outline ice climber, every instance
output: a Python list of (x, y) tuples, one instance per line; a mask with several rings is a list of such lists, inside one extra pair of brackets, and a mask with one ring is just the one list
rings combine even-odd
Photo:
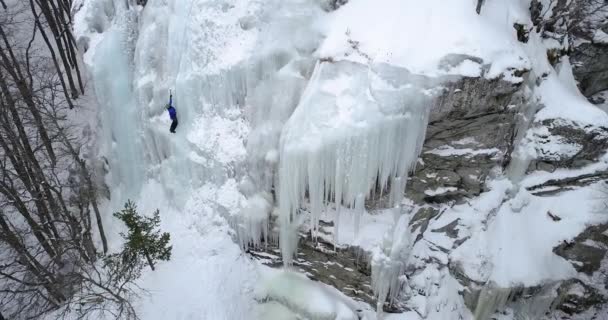
[(170, 132), (175, 134), (175, 130), (178, 124), (178, 121), (175, 108), (172, 105), (172, 94), (170, 94), (170, 98), (169, 102), (166, 106), (167, 109), (169, 113), (169, 115), (172, 121), (170, 128)]

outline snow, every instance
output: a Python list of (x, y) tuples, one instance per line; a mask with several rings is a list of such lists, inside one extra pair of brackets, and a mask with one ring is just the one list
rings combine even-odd
[[(328, 208), (322, 215), (321, 220), (325, 222), (334, 222), (334, 227), (329, 228), (324, 226), (324, 230), (333, 233), (333, 238), (325, 238), (329, 241), (333, 241), (338, 246), (342, 245), (357, 246), (367, 251), (371, 251), (375, 248), (382, 244), (383, 237), (392, 227), (394, 223), (394, 214), (392, 210), (382, 210), (375, 212), (364, 211), (359, 219), (358, 227), (354, 210), (347, 208), (339, 208), (339, 210), (332, 208)], [(319, 237), (324, 237), (324, 233), (319, 233)], [(336, 217), (339, 213), (340, 217)]]
[(607, 34), (601, 29), (597, 29), (594, 34), (593, 37), (593, 42), (596, 43), (608, 43), (608, 34)]
[(534, 89), (534, 95), (538, 102), (542, 104), (543, 108), (534, 116), (534, 120), (538, 122), (548, 119), (567, 119), (576, 123), (581, 127), (587, 125), (602, 126), (608, 123), (608, 115), (600, 109), (588, 102), (586, 98), (581, 94), (576, 85), (569, 60), (564, 58), (562, 59), (556, 69), (549, 65), (546, 56), (546, 48), (542, 40), (539, 35), (533, 33), (530, 37), (529, 44), (525, 47), (533, 63), (534, 76), (541, 77), (539, 86)]
[[(133, 303), (141, 319), (223, 319), (228, 320), (249, 319), (256, 306), (254, 292), (258, 278), (257, 265), (242, 253), (241, 249), (231, 236), (231, 227), (218, 208), (221, 197), (221, 188), (208, 185), (192, 191), (189, 199), (181, 210), (175, 207), (164, 188), (158, 181), (150, 180), (143, 185), (140, 193), (133, 198), (138, 207), (138, 212), (145, 215), (159, 209), (161, 220), (161, 230), (171, 234), (172, 255), (170, 261), (157, 263), (155, 272), (146, 267), (137, 284), (147, 291)], [(108, 238), (110, 243), (110, 252), (115, 252), (120, 249), (121, 244), (118, 232), (123, 230), (125, 226), (117, 225), (109, 215), (104, 217), (105, 226), (109, 228)], [(105, 211), (114, 211), (121, 207), (125, 200), (124, 195), (114, 194), (112, 201), (102, 205)], [(229, 309), (224, 306), (227, 300), (233, 304)]]
[(530, 141), (529, 143), (535, 146), (536, 156), (545, 159), (558, 161), (565, 158), (571, 158), (582, 150), (582, 146), (576, 143), (569, 143), (562, 137), (551, 134), (546, 126), (538, 126), (527, 131), (527, 137)]
[(535, 121), (539, 121), (558, 118), (568, 119), (577, 123), (581, 126), (587, 125), (602, 126), (608, 123), (608, 116), (605, 112), (589, 103), (584, 96), (577, 91), (575, 92), (571, 89), (572, 85), (564, 84), (564, 82), (559, 80), (556, 75), (552, 74), (536, 89), (536, 94), (540, 97), (540, 101), (545, 107), (538, 112), (535, 117)]
[(297, 315), (312, 320), (358, 320), (357, 310), (358, 306), (350, 299), (345, 296), (336, 289), (322, 283), (312, 281), (308, 279), (303, 275), (289, 271), (284, 270), (264, 269), (262, 272), (262, 282), (258, 287), (255, 293), (257, 301), (269, 302), (275, 302), (283, 306), (279, 314), (275, 314), (273, 309), (272, 313), (267, 308), (277, 308), (276, 303), (269, 304), (265, 303), (260, 306), (262, 314), (270, 314), (270, 319), (288, 319)]
[[(498, 202), (494, 199), (495, 216), (487, 220), (485, 227), (476, 223), (470, 224), (472, 238), (450, 254), (451, 260), (462, 264), (468, 276), (477, 281), (492, 281), (502, 288), (512, 287), (517, 285), (534, 286), (549, 280), (566, 279), (574, 275), (575, 271), (570, 263), (553, 253), (552, 249), (564, 240), (568, 240), (576, 236), (589, 224), (598, 223), (605, 219), (596, 213), (598, 202), (593, 186), (549, 197), (536, 197), (522, 189), (513, 198)], [(455, 213), (467, 209), (468, 205), (454, 207)], [(554, 221), (548, 216), (548, 212), (560, 217), (561, 221)], [(482, 197), (473, 205), (473, 209), (484, 202)], [(490, 191), (490, 193), (501, 194), (501, 188)]]
[(529, 187), (542, 184), (551, 180), (556, 180), (576, 177), (589, 174), (599, 173), (608, 169), (608, 155), (603, 155), (597, 162), (581, 168), (577, 169), (570, 169), (560, 168), (551, 173), (546, 172), (542, 171), (537, 171), (530, 174), (522, 181), (522, 186)]
[[(238, 116), (231, 116), (235, 120), (218, 116), (214, 116), (210, 119), (202, 118), (197, 119), (193, 125), (193, 129), (188, 134), (187, 139), (198, 149), (207, 154), (216, 153), (216, 159), (220, 162), (228, 164), (232, 162), (240, 162), (244, 161), (247, 153), (245, 148), (244, 141), (248, 134), (249, 129), (244, 120)], [(239, 112), (237, 108), (236, 112)]]
[[(354, 0), (349, 2), (334, 13), (327, 27), (327, 37), (317, 53), (320, 57), (341, 60), (381, 62), (406, 68), (415, 73), (434, 75), (442, 74), (437, 67), (442, 58), (447, 54), (456, 53), (480, 58), (486, 62), (501, 62), (492, 72), (497, 76), (508, 67), (521, 64), (519, 58), (525, 56), (515, 38), (511, 34), (513, 17), (505, 16), (505, 11), (516, 17), (526, 14), (524, 10), (513, 4), (486, 4), (484, 10), (496, 15), (477, 15), (470, 1), (464, 0), (446, 2), (438, 0), (420, 2), (413, 0), (383, 0), (371, 2), (360, 0)], [(465, 62), (451, 73), (467, 75), (477, 74), (479, 68), (470, 62)], [(361, 23), (360, 17), (365, 17), (369, 23)], [(392, 36), (399, 29), (398, 40)]]
[(441, 187), (434, 190), (426, 190), (424, 193), (429, 196), (434, 196), (443, 194), (449, 192), (453, 192), (457, 190), (457, 188), (453, 187)]
[(467, 157), (473, 157), (477, 155), (493, 155), (500, 152), (500, 150), (496, 148), (483, 149), (461, 148), (455, 148), (451, 146), (447, 145), (424, 152), (426, 153), (435, 154), (444, 157), (465, 155)]

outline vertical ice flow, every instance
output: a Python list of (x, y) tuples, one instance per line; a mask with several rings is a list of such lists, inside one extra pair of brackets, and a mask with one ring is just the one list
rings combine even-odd
[(141, 164), (142, 154), (142, 133), (132, 86), (133, 74), (133, 68), (132, 61), (137, 20), (136, 15), (128, 9), (125, 3), (120, 1), (113, 2), (115, 18), (113, 23), (96, 49), (92, 73), (94, 80), (95, 91), (102, 109), (101, 113), (107, 150), (108, 160), (112, 169), (110, 179), (110, 184), (123, 190), (126, 196), (133, 196), (139, 191), (144, 175), (144, 170)]

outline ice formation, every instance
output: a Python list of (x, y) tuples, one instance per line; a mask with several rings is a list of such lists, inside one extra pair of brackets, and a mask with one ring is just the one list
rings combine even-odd
[[(253, 50), (255, 52), (245, 70), (247, 82), (244, 104), (246, 115), (252, 129), (247, 138), (247, 172), (241, 183), (241, 191), (248, 199), (242, 211), (234, 217), (240, 241), (244, 247), (249, 245), (258, 246), (267, 243), (270, 233), (260, 233), (261, 230), (269, 230), (272, 212), (274, 186), (277, 178), (275, 174), (279, 159), (279, 142), (281, 130), (295, 109), (314, 67), (314, 59), (308, 55), (320, 43), (320, 35), (315, 28), (315, 22), (323, 14), (321, 8), (304, 1), (295, 1), (283, 2), (271, 2), (256, 16), (240, 22), (250, 27), (256, 26), (262, 29)], [(268, 204), (265, 211), (251, 210), (252, 201), (259, 203), (260, 194)]]
[(393, 68), (385, 65), (370, 67), (354, 62), (342, 61), (333, 63), (322, 62), (318, 64), (296, 110), (284, 127), (281, 138), (279, 174), (279, 201), (282, 229), (280, 240), (283, 250), (284, 261), (289, 264), (292, 256), (296, 234), (286, 231), (295, 219), (307, 196), (310, 202), (312, 230), (316, 230), (320, 214), (329, 202), (353, 208), (360, 213), (363, 208), (364, 199), (376, 190), (376, 185), (382, 191), (391, 185), (393, 205), (397, 205), (404, 190), (407, 173), (414, 166), (424, 138), (428, 112), (428, 95), (409, 81), (407, 69), (400, 69), (401, 78), (388, 77), (396, 73), (381, 72)]
[[(141, 164), (143, 150), (142, 143), (141, 128), (132, 87), (134, 70), (131, 63), (135, 46), (133, 42), (135, 37), (137, 18), (135, 13), (128, 10), (126, 3), (117, 1), (114, 6), (115, 21), (106, 32), (105, 36), (97, 46), (93, 57), (91, 72), (94, 79), (94, 88), (100, 104), (104, 111), (100, 113), (103, 124), (103, 140), (107, 142), (105, 153), (111, 168), (110, 184), (122, 189), (129, 197), (136, 194), (141, 186), (144, 175), (144, 168)], [(101, 16), (96, 18), (101, 20)]]

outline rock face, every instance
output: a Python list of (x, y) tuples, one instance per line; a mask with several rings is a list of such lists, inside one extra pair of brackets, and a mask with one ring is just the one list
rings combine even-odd
[[(293, 262), (295, 268), (306, 275), (309, 279), (322, 282), (331, 285), (356, 300), (365, 302), (371, 305), (375, 305), (375, 299), (370, 284), (371, 269), (368, 254), (356, 247), (352, 247), (335, 250), (332, 244), (319, 241), (314, 241), (309, 237), (304, 236), (300, 241), (297, 259)], [(264, 250), (260, 249), (256, 250), (250, 249), (249, 254), (263, 263), (272, 267), (279, 267), (283, 265), (280, 255), (280, 250), (274, 246), (269, 246)]]
[(608, 223), (589, 227), (570, 242), (566, 242), (554, 248), (554, 252), (559, 255), (572, 262), (572, 264), (577, 271), (584, 273), (588, 275), (592, 275), (602, 267), (602, 263), (605, 258), (608, 250)]
[[(533, 138), (538, 144), (536, 160), (531, 161), (529, 171), (539, 170), (546, 171), (552, 171), (558, 168), (579, 168), (595, 162), (603, 155), (608, 148), (608, 128), (591, 127), (585, 128), (561, 120), (552, 119), (548, 120), (544, 120), (531, 130)], [(560, 150), (555, 150), (555, 142), (567, 147)]]
[(564, 281), (557, 290), (557, 298), (554, 305), (554, 309), (561, 311), (570, 316), (583, 313), (606, 302), (606, 297), (600, 294), (598, 290), (578, 279), (569, 279), (571, 280)]
[[(472, 199), (488, 189), (486, 182), (494, 173), (503, 171), (511, 160), (519, 113), (527, 104), (522, 93), (522, 85), (480, 78), (464, 78), (451, 84), (433, 106), (426, 138), (419, 164), (408, 182), (407, 197), (422, 206), (413, 216), (410, 224), (413, 232), (417, 233), (417, 241), (422, 239), (425, 232), (440, 233), (453, 240), (452, 247), (431, 246), (431, 250), (450, 252), (468, 239), (459, 234), (460, 218), (455, 219), (439, 228), (428, 227), (442, 215), (440, 207), (453, 205)], [(575, 278), (562, 282), (555, 282), (535, 287), (501, 288), (469, 278), (460, 265), (434, 258), (433, 262), (447, 268), (449, 272), (464, 287), (461, 293), (465, 303), (477, 319), (486, 319), (498, 308), (502, 308), (507, 304), (527, 315), (541, 312), (531, 318), (542, 317), (544, 307), (565, 315), (580, 314), (582, 318), (597, 311), (606, 301), (602, 290), (587, 280)], [(598, 127), (583, 127), (558, 119), (551, 119), (533, 124), (528, 133), (536, 146), (536, 158), (530, 163), (527, 172), (582, 168), (598, 161), (608, 149), (608, 130)], [(565, 243), (555, 248), (555, 253), (571, 261), (577, 271), (601, 278), (602, 268), (608, 247), (608, 224), (589, 228), (570, 243)], [(601, 171), (546, 181), (541, 185), (528, 187), (535, 195), (553, 194), (578, 188), (608, 178), (608, 172)], [(536, 310), (527, 310), (530, 304), (543, 305)], [(420, 271), (410, 270), (411, 277)], [(601, 285), (608, 289), (607, 283), (603, 280)], [(556, 143), (560, 150), (554, 150)], [(550, 186), (550, 191), (544, 190)]]
[(505, 167), (509, 160), (509, 155), (515, 133), (516, 116), (518, 109), (524, 102), (518, 94), (522, 84), (516, 84), (499, 79), (467, 78), (448, 84), (444, 94), (439, 97), (432, 106), (428, 128), (420, 162), (408, 183), (407, 196), (417, 202), (434, 203), (441, 203), (479, 195), (484, 189), (484, 181), (494, 167)]
[(589, 97), (597, 93), (608, 89), (608, 44), (600, 43), (583, 43), (573, 49), (570, 59), (572, 63), (574, 76), (579, 83), (579, 87), (584, 95)]

